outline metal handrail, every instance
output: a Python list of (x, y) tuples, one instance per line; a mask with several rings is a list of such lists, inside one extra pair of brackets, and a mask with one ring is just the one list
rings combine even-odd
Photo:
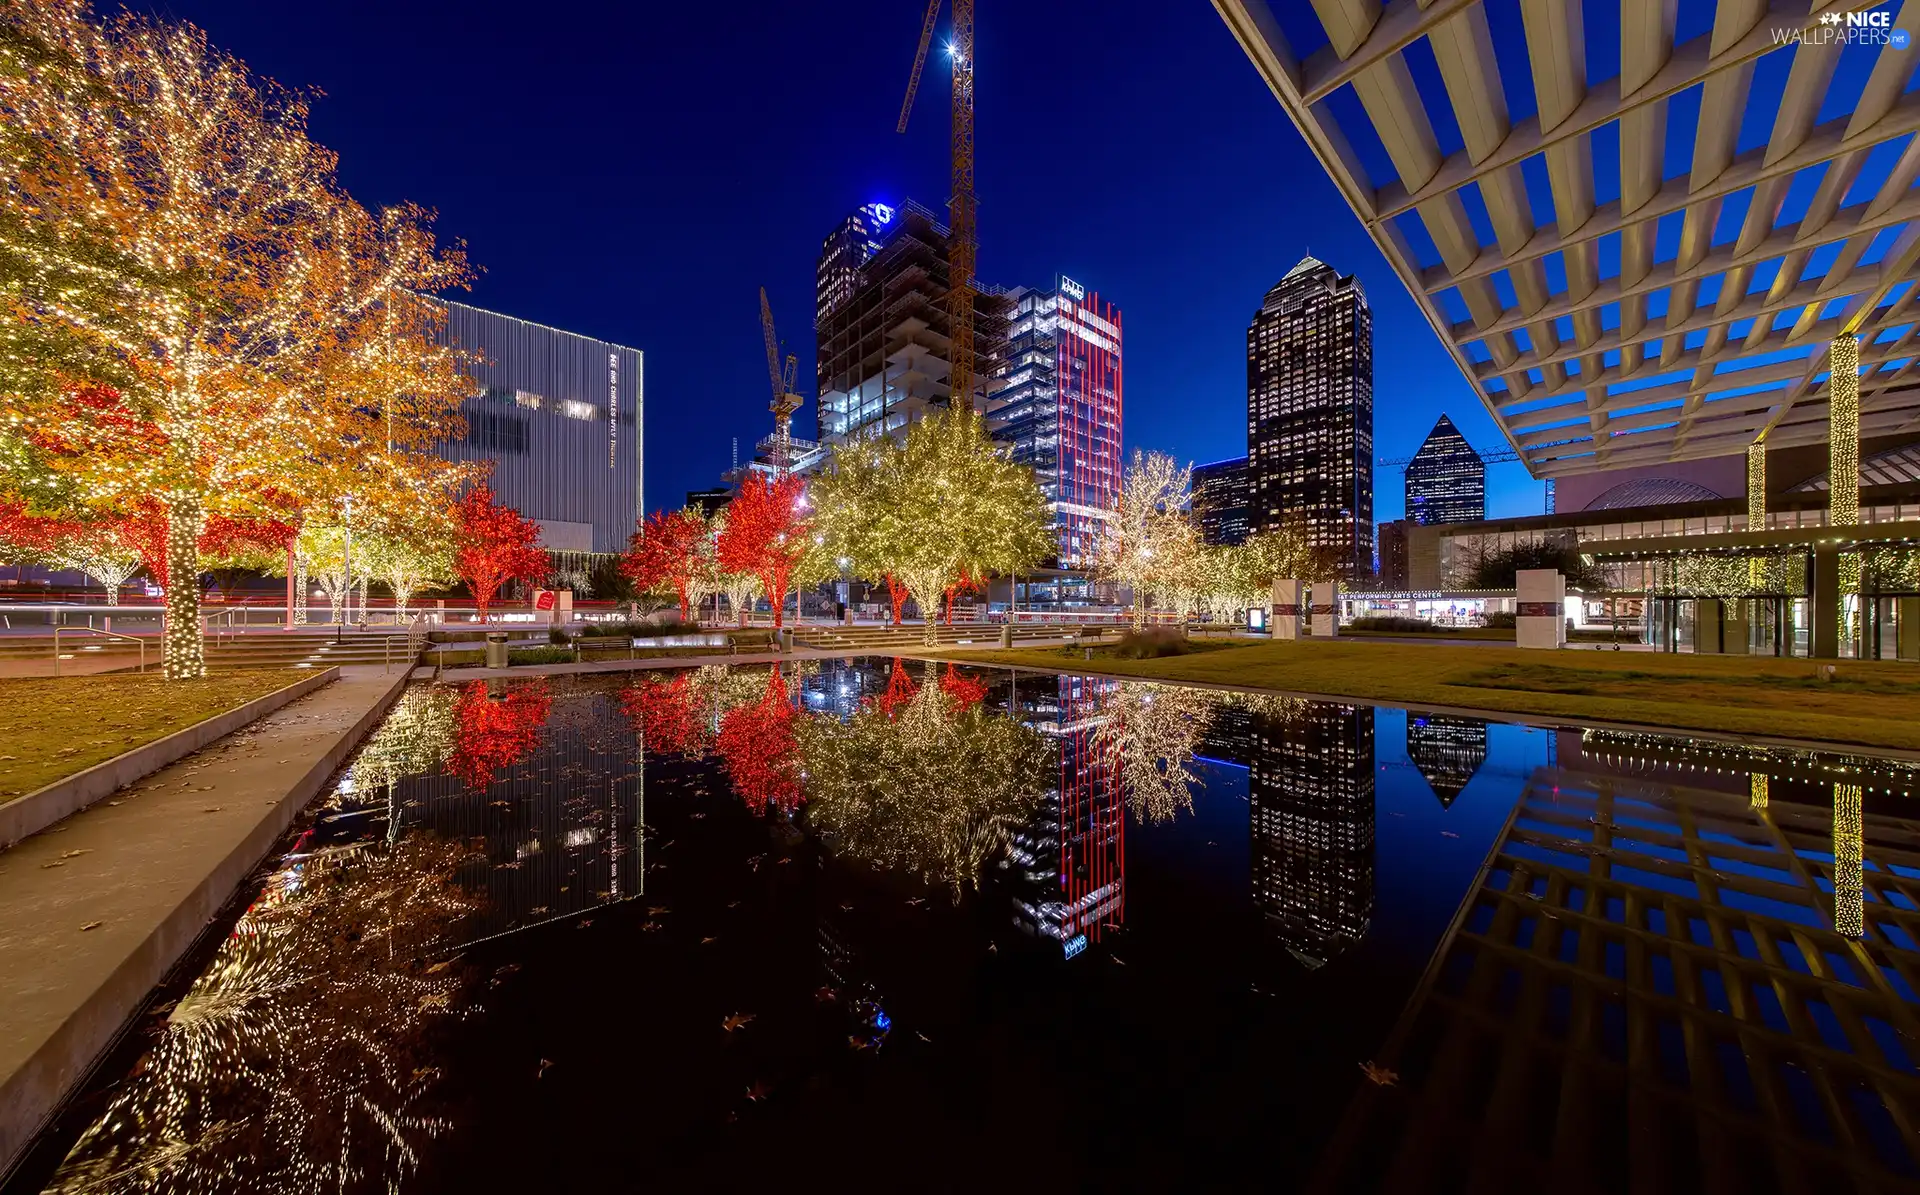
[(60, 663), (61, 659), (60, 638), (62, 632), (94, 634), (114, 639), (134, 642), (139, 650), (139, 672), (144, 673), (145, 641), (139, 637), (87, 627), (55, 626), (53, 634), (54, 675), (57, 677), (62, 675)]

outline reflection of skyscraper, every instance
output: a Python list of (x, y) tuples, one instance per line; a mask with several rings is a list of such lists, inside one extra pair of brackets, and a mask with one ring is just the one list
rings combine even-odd
[(1426, 779), (1443, 806), (1449, 806), (1472, 779), (1487, 756), (1487, 725), (1485, 720), (1409, 713), (1407, 730), (1408, 756)]
[(1255, 900), (1277, 926), (1280, 939), (1299, 960), (1316, 968), (1364, 937), (1370, 925), (1374, 901), (1374, 712), (1372, 707), (1313, 702), (1284, 718), (1256, 718), (1258, 742), (1250, 760), (1252, 872)]
[(1069, 958), (1100, 938), (1104, 924), (1124, 920), (1125, 802), (1115, 761), (1094, 746), (1102, 709), (1118, 682), (1063, 676), (1054, 681), (1021, 686), (1022, 707), (1013, 712), (1059, 743), (1057, 781), (1026, 828), (1015, 833), (1008, 859), (1019, 884), (1015, 905), (1015, 923), (1032, 933), (1057, 940)]

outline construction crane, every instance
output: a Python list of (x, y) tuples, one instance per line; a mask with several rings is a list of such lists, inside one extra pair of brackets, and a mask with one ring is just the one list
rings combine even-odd
[[(950, 386), (954, 402), (970, 412), (973, 408), (975, 372), (973, 301), (977, 243), (977, 205), (974, 191), (975, 161), (974, 117), (973, 0), (952, 0), (953, 35), (947, 49), (952, 63), (951, 131), (952, 194), (949, 202), (950, 218), (949, 261)], [(905, 133), (942, 0), (930, 0), (896, 131)]]
[(785, 476), (792, 465), (790, 418), (805, 401), (794, 390), (799, 359), (790, 353), (782, 366), (775, 326), (765, 286), (760, 289), (760, 313), (773, 398), (769, 410), (774, 416), (774, 440), (771, 463), (776, 477)]

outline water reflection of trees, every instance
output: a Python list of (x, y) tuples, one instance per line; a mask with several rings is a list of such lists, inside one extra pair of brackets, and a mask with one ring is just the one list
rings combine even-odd
[(1045, 737), (1015, 720), (990, 713), (980, 706), (986, 686), (951, 670), (938, 682), (915, 686), (897, 661), (886, 695), (842, 720), (810, 717), (799, 724), (799, 752), (804, 761), (809, 823), (823, 833), (832, 850), (888, 868), (905, 870), (952, 887), (956, 898), (965, 886), (977, 883), (983, 865), (1005, 846), (1013, 829), (1033, 815), (1052, 749)]
[(201, 977), (170, 1011), (152, 1047), (98, 1120), (80, 1137), (48, 1189), (57, 1192), (393, 1191), (420, 1164), (419, 1147), (449, 1126), (417, 1108), (438, 1077), (422, 1045), (423, 1033), (435, 1018), (461, 1015), (467, 978), (460, 966), (428, 961), (475, 905), (452, 879), (465, 847), (417, 833), (389, 847), (358, 844), (313, 855), (290, 854)]
[(776, 664), (770, 670), (759, 699), (733, 707), (721, 718), (714, 749), (738, 796), (752, 806), (790, 812), (802, 801), (800, 749), (797, 727), (801, 717), (787, 688), (780, 665)]
[(538, 745), (541, 731), (551, 713), (552, 700), (544, 677), (500, 687), (479, 680), (464, 685), (455, 706), (456, 735), (447, 767), (474, 789), (484, 789), (491, 783), (496, 772), (520, 762)]
[(1216, 697), (1198, 689), (1121, 681), (1103, 702), (1093, 744), (1095, 752), (1115, 770), (1136, 821), (1162, 823), (1192, 808), (1192, 786), (1202, 783), (1190, 768), (1211, 719)]

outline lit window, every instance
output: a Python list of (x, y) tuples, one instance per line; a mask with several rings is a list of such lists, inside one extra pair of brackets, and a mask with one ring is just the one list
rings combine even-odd
[(523, 408), (537, 410), (541, 408), (543, 401), (542, 395), (522, 390), (515, 390), (514, 397), (517, 405)]
[(564, 413), (571, 418), (583, 420), (590, 420), (595, 417), (596, 409), (592, 403), (575, 400), (567, 400), (563, 405)]

